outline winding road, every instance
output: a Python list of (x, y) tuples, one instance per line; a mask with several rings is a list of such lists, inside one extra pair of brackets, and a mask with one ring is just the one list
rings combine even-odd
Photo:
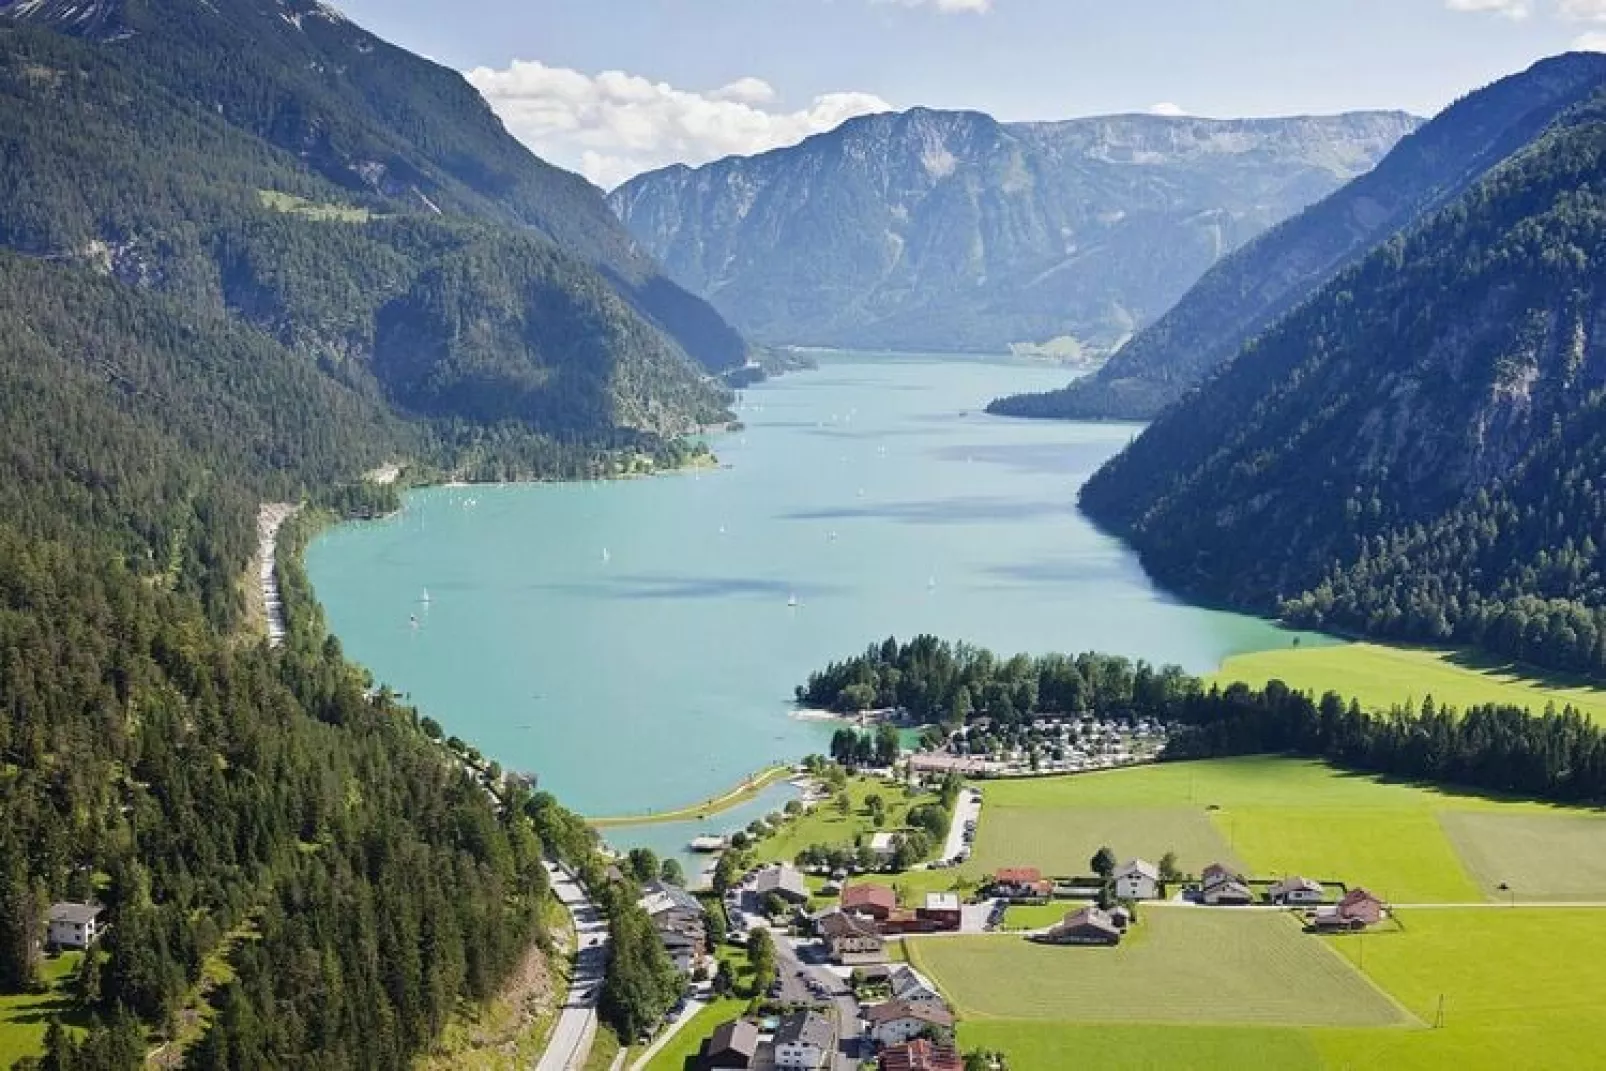
[(561, 1012), (545, 1051), (536, 1065), (536, 1071), (577, 1071), (587, 1063), (597, 1026), (597, 999), (606, 967), (608, 935), (607, 923), (573, 876), (561, 867), (549, 862), (547, 866), (554, 893), (569, 911), (574, 924), (577, 946), (568, 999)]

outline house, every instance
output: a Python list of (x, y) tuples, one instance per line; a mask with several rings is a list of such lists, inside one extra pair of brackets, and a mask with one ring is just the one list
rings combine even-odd
[(896, 852), (897, 846), (896, 834), (883, 831), (872, 835), (869, 845), (871, 853), (882, 863), (890, 861)]
[(1218, 862), (1207, 866), (1202, 873), (1200, 884), (1202, 890), (1208, 890), (1214, 885), (1230, 881), (1245, 882), (1244, 876), (1236, 871)]
[(1202, 895), (1202, 902), (1210, 906), (1244, 906), (1254, 903), (1255, 895), (1244, 882), (1236, 880), (1223, 880), (1206, 887)]
[(1123, 934), (1108, 913), (1094, 906), (1090, 906), (1067, 914), (1062, 921), (1043, 934), (1032, 938), (1043, 943), (1067, 945), (1118, 945)]
[(954, 1047), (935, 1044), (925, 1039), (917, 1039), (908, 1043), (892, 1046), (881, 1051), (878, 1060), (879, 1071), (962, 1071), (964, 1063)]
[(842, 891), (841, 904), (843, 912), (861, 915), (884, 922), (898, 907), (896, 892), (889, 887), (867, 883), (849, 885)]
[(912, 968), (906, 965), (901, 965), (890, 971), (888, 982), (892, 999), (899, 1000), (909, 1004), (932, 1004), (947, 1007), (937, 988)]
[(713, 1069), (746, 1069), (752, 1067), (759, 1043), (759, 1029), (751, 1021), (736, 1019), (717, 1026), (705, 1044), (702, 1060), (702, 1067)]
[(1155, 899), (1159, 897), (1160, 874), (1158, 868), (1153, 864), (1141, 859), (1135, 859), (1119, 867), (1113, 874), (1115, 896), (1121, 899), (1142, 900)]
[(870, 1036), (880, 1045), (887, 1046), (903, 1044), (932, 1029), (951, 1030), (954, 1022), (952, 1014), (943, 1006), (926, 1003), (911, 1003), (899, 1000), (894, 1000), (868, 1008), (863, 1014)]
[(1360, 886), (1350, 890), (1337, 904), (1317, 909), (1312, 920), (1313, 925), (1318, 929), (1331, 930), (1359, 930), (1379, 922), (1388, 911), (1384, 901)]
[(851, 965), (882, 962), (886, 956), (885, 941), (870, 922), (841, 911), (829, 911), (816, 920), (816, 930), (827, 946), (832, 960), (840, 965)]
[(789, 864), (781, 864), (760, 870), (754, 882), (754, 891), (761, 901), (773, 893), (794, 904), (805, 904), (809, 898), (809, 893), (801, 872)]
[(815, 1011), (797, 1011), (784, 1016), (776, 1029), (773, 1041), (775, 1066), (780, 1071), (816, 1071), (834, 1057), (836, 1046), (836, 1033), (831, 1019)]
[(101, 905), (88, 903), (58, 902), (49, 907), (47, 938), (49, 944), (60, 948), (85, 949), (96, 942), (104, 930), (100, 920), (105, 910)]
[(1040, 901), (1050, 899), (1053, 893), (1053, 883), (1044, 879), (1040, 869), (1031, 867), (1003, 868), (993, 875), (988, 889), (992, 896), (1011, 901)]
[(647, 887), (639, 903), (650, 919), (670, 959), (681, 973), (689, 975), (711, 951), (707, 919), (703, 906), (696, 898), (682, 889), (666, 883), (656, 882)]
[(945, 929), (957, 930), (961, 928), (962, 916), (962, 906), (958, 894), (933, 892), (927, 894), (924, 905), (917, 913), (922, 917), (939, 924)]
[(1289, 877), (1273, 885), (1268, 892), (1268, 896), (1273, 904), (1302, 905), (1320, 904), (1325, 898), (1325, 889), (1319, 882), (1303, 877)]

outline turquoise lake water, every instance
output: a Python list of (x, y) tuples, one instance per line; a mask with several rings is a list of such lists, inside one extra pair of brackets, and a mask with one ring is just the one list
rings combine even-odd
[[(348, 653), (447, 727), (510, 769), (529, 771), (568, 805), (588, 814), (626, 814), (682, 805), (723, 792), (762, 765), (824, 749), (831, 727), (791, 716), (790, 695), (809, 671), (887, 637), (927, 631), (1009, 652), (1099, 649), (1210, 672), (1229, 654), (1289, 645), (1292, 635), (1262, 620), (1188, 606), (1154, 588), (1125, 547), (1092, 527), (1073, 507), (1078, 485), (1137, 432), (1136, 426), (1017, 421), (986, 416), (979, 410), (994, 395), (1061, 386), (1065, 371), (1024, 361), (833, 354), (816, 371), (791, 375), (742, 392), (744, 431), (713, 441), (724, 468), (612, 483), (435, 488), (408, 495), (404, 512), (386, 521), (341, 526), (317, 539), (306, 558), (317, 592)], [(687, 832), (665, 827), (646, 835), (655, 844)]]

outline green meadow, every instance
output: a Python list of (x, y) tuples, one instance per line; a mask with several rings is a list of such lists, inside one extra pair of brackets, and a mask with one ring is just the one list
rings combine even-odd
[(1278, 678), (1294, 689), (1318, 695), (1332, 689), (1371, 708), (1384, 709), (1410, 701), (1418, 704), (1430, 694), (1436, 703), (1460, 708), (1487, 703), (1512, 704), (1541, 712), (1552, 702), (1559, 710), (1569, 704), (1595, 719), (1606, 718), (1606, 690), (1585, 681), (1452, 650), (1395, 647), (1366, 643), (1288, 648), (1229, 657), (1212, 679), (1224, 685), (1238, 680), (1257, 686)]

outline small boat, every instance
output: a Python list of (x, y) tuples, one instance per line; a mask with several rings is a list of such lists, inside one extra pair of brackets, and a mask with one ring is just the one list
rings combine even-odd
[(426, 605), (430, 604), (432, 600), (427, 587), (423, 589), (420, 601)]
[(410, 627), (416, 630), (419, 626), (419, 622), (416, 615), (410, 615)]
[(800, 604), (796, 594), (789, 595), (788, 604), (789, 608), (795, 608)]
[(611, 554), (607, 548), (603, 548), (601, 554), (601, 559), (603, 563), (607, 563), (611, 561)]

